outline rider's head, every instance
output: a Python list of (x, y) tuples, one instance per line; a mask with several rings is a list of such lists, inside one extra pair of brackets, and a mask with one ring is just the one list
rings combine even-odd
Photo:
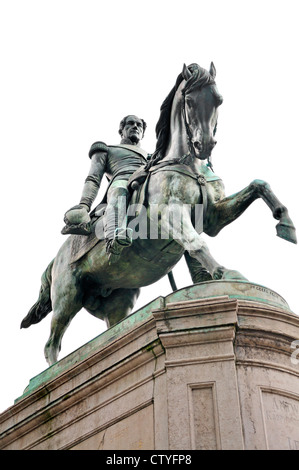
[(134, 115), (128, 115), (121, 120), (119, 127), (119, 133), (121, 136), (123, 143), (130, 143), (136, 145), (138, 145), (141, 139), (143, 138), (147, 125), (143, 119), (141, 119)]

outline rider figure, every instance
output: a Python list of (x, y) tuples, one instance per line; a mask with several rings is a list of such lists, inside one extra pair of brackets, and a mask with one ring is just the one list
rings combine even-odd
[(140, 146), (140, 142), (144, 135), (146, 127), (145, 121), (134, 115), (128, 115), (120, 121), (119, 132), (121, 139), (120, 144), (108, 146), (102, 142), (95, 142), (91, 147), (89, 154), (91, 165), (89, 173), (85, 181), (81, 198), (79, 205), (75, 206), (65, 213), (66, 226), (62, 230), (62, 234), (76, 234), (87, 235), (91, 233), (91, 228), (89, 212), (98, 192), (103, 175), (106, 174), (109, 181), (109, 185), (106, 196), (107, 202), (104, 218), (104, 232), (110, 259), (117, 259), (124, 247), (129, 246), (132, 242), (132, 230), (126, 227), (126, 212), (129, 194), (127, 184), (130, 177), (141, 166), (147, 164), (148, 154)]

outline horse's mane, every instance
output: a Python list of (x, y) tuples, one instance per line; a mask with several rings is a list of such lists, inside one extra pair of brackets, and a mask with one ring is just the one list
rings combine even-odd
[[(155, 165), (164, 158), (169, 139), (170, 127), (170, 119), (173, 100), (176, 93), (180, 85), (184, 78), (182, 73), (180, 73), (177, 78), (175, 85), (163, 102), (160, 109), (160, 116), (156, 126), (156, 133), (157, 141), (155, 150), (150, 159), (146, 167), (148, 169)], [(182, 91), (184, 93), (191, 90), (195, 85), (202, 86), (215, 83), (213, 78), (208, 71), (196, 64), (190, 64), (188, 69), (192, 74), (186, 82), (186, 84)]]

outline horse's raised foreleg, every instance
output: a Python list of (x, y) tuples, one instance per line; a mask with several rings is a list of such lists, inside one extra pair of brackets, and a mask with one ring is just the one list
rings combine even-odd
[(261, 180), (254, 180), (249, 186), (237, 193), (220, 200), (208, 208), (208, 222), (205, 228), (205, 232), (211, 236), (216, 236), (220, 230), (238, 218), (249, 206), (254, 201), (259, 198), (262, 198), (272, 211), (273, 217), (279, 221), (276, 227), (278, 236), (294, 243), (297, 243), (296, 232), (295, 228), (288, 214), (287, 208), (281, 203), (272, 191), (268, 183)]

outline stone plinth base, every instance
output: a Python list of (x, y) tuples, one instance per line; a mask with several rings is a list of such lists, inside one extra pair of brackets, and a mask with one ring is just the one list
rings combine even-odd
[(161, 450), (223, 449), (299, 449), (299, 366), (294, 354), (294, 340), (299, 339), (299, 317), (290, 311), (285, 301), (277, 294), (266, 288), (243, 282), (225, 283), (217, 281), (188, 287), (165, 298), (159, 298), (32, 379), (24, 393), (14, 404), (0, 416), (0, 449), (86, 449), (127, 450), (138, 449)]

